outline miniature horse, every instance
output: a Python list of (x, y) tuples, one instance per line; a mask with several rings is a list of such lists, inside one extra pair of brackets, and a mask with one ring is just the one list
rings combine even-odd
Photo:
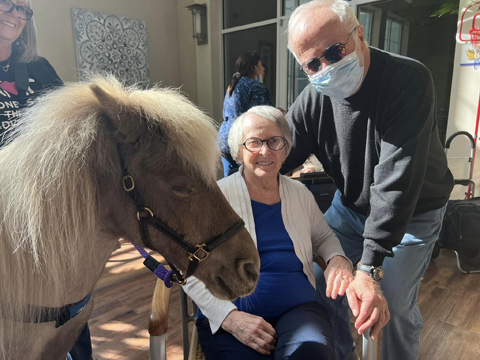
[[(216, 184), (216, 173), (219, 156), (215, 142), (216, 132), (211, 120), (176, 91), (156, 88), (148, 90), (126, 89), (115, 79), (98, 77), (86, 82), (69, 84), (40, 98), (35, 105), (27, 110), (0, 153), (0, 358), (5, 360), (18, 359), (64, 360), (93, 310), (93, 300), (88, 297), (97, 282), (110, 255), (121, 237), (157, 251), (185, 274), (192, 255), (156, 228), (150, 226), (148, 244), (140, 236), (138, 207), (126, 191), (124, 177), (126, 172), (148, 211), (191, 245), (202, 244), (226, 232), (241, 220), (224, 198)], [(226, 243), (216, 248), (198, 265), (195, 274), (216, 297), (232, 299), (252, 293), (259, 276), (259, 257), (253, 241), (242, 226)], [(63, 323), (55, 319), (57, 312), (68, 304), (79, 304), (82, 299), (85, 303), (76, 316)]]

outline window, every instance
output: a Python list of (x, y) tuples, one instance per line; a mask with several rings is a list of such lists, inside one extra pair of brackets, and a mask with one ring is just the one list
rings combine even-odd
[(391, 18), (387, 18), (386, 23), (385, 35), (384, 50), (388, 51), (393, 53), (400, 54), (401, 47), (402, 33), (402, 23), (398, 21)]
[(277, 18), (277, 0), (241, 0), (243, 1), (235, 0), (223, 0), (224, 18), (224, 29), (236, 27)]
[(313, 0), (283, 0), (283, 15), (284, 15), (288, 16), (292, 14), (295, 9), (299, 6), (311, 1)]
[(235, 72), (235, 63), (237, 59), (242, 53), (247, 52), (256, 51), (261, 57), (263, 66), (265, 67), (265, 77), (263, 80), (264, 84), (270, 93), (272, 104), (275, 104), (276, 86), (276, 24), (258, 27), (254, 27), (244, 30), (231, 32), (224, 34), (225, 71), (224, 75), (225, 83), (225, 92), (232, 79), (232, 76)]
[(359, 12), (359, 16), (358, 18), (360, 23), (363, 27), (364, 31), (364, 35), (365, 39), (368, 43), (369, 44), (371, 44), (372, 23), (373, 14), (372, 12), (360, 10)]
[(308, 77), (300, 70), (300, 66), (295, 59), (293, 55), (290, 52), (288, 55), (288, 62), (287, 85), (287, 108), (289, 108), (293, 103), (298, 96), (309, 83)]
[[(369, 12), (373, 14), (371, 21), (371, 45), (385, 50), (416, 59), (426, 65), (432, 74), (437, 94), (437, 119), (441, 142), (445, 142), (446, 133), (450, 102), (451, 89), (456, 43), (455, 38), (452, 34), (456, 34), (458, 14), (446, 14), (442, 16), (431, 16), (434, 12), (443, 6), (446, 0), (382, 1), (370, 1), (362, 0), (363, 5), (357, 5), (358, 17), (362, 19), (362, 13)], [(453, 1), (458, 4), (458, 0)]]

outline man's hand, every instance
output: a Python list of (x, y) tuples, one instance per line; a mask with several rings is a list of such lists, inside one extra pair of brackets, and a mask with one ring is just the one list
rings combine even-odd
[[(357, 319), (355, 323), (355, 327), (360, 335), (366, 330), (371, 327), (371, 335), (372, 339), (376, 339), (381, 329), (387, 324), (390, 319), (390, 315), (387, 302), (381, 290), (378, 282), (374, 280), (367, 274), (357, 270), (355, 278), (346, 291), (349, 305), (352, 310), (353, 314)], [(362, 302), (360, 307), (359, 300)]]
[(327, 286), (326, 291), (326, 296), (336, 300), (337, 295), (342, 296), (344, 295), (346, 290), (349, 285), (353, 280), (352, 267), (351, 263), (342, 256), (334, 256), (329, 262), (324, 274)]
[(304, 166), (302, 170), (301, 169), (301, 173), (312, 173), (316, 172), (316, 168), (312, 166)]
[(274, 351), (277, 337), (276, 332), (270, 323), (266, 322), (263, 318), (250, 314), (236, 310), (232, 310), (227, 316), (222, 323), (222, 329), (232, 334), (237, 340), (264, 355), (269, 355)]

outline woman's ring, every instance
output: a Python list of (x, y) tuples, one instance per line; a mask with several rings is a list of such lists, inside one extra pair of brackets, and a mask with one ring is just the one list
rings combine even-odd
[(345, 279), (342, 277), (340, 277), (340, 280), (343, 281)]

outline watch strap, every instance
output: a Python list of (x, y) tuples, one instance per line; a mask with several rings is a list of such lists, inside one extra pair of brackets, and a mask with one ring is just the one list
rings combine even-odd
[(381, 280), (383, 276), (383, 268), (380, 266), (377, 267), (369, 265), (359, 264), (357, 266), (357, 270), (365, 273), (371, 276), (373, 280), (377, 281), (377, 282)]

